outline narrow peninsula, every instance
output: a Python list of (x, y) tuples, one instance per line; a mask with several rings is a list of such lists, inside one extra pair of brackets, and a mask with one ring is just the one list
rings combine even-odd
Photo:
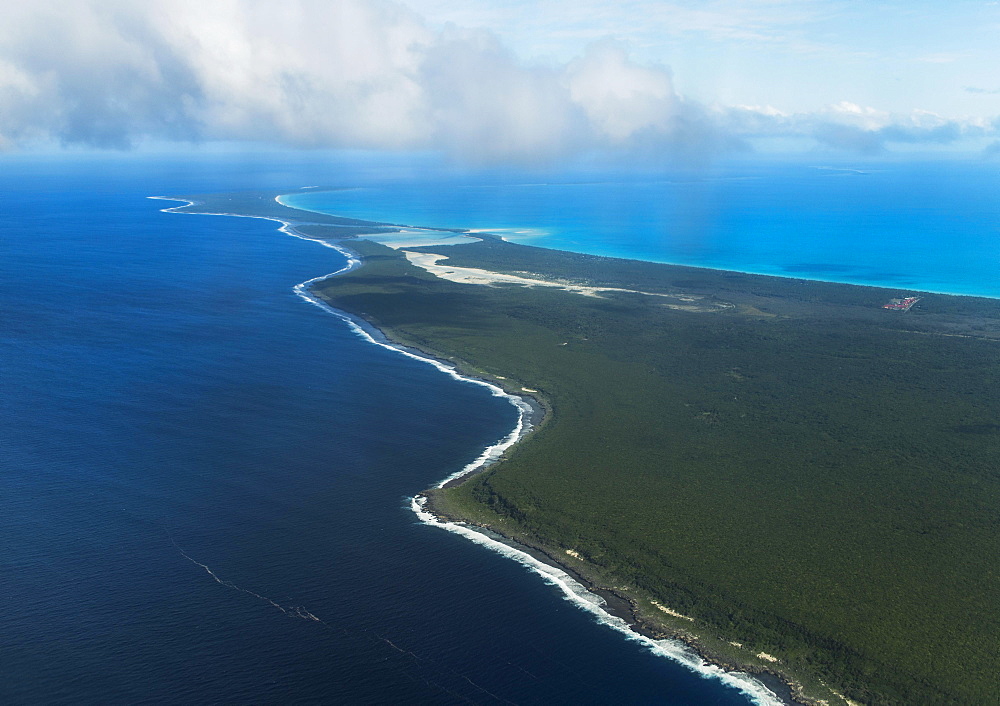
[[(436, 515), (490, 529), (566, 567), (646, 635), (678, 637), (718, 664), (782, 678), (802, 703), (927, 704), (1000, 704), (996, 680), (1000, 659), (1000, 301), (781, 278), (582, 255), (514, 244), (479, 232), (465, 244), (391, 247), (356, 236), (398, 230), (400, 225), (359, 221), (284, 208), (268, 193), (192, 197), (184, 210), (257, 216), (291, 223), (296, 235), (334, 243), (359, 255), (364, 265), (312, 284), (313, 296), (380, 329), (392, 340), (449, 361), (465, 373), (493, 381), (513, 393), (533, 396), (545, 410), (545, 421), (501, 460), (463, 482), (423, 492)], [(886, 302), (920, 296), (904, 310), (885, 307)]]

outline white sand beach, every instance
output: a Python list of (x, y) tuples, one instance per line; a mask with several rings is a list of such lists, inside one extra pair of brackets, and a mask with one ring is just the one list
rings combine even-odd
[(661, 298), (664, 306), (674, 309), (703, 312), (720, 310), (729, 308), (733, 305), (707, 300), (703, 297), (683, 294), (665, 294), (620, 288), (591, 286), (564, 281), (501, 273), (475, 268), (453, 266), (438, 264), (442, 260), (448, 260), (447, 256), (434, 253), (426, 253), (402, 250), (409, 262), (440, 278), (459, 283), (485, 286), (514, 285), (533, 287), (549, 287), (586, 296), (597, 297), (607, 293), (625, 293), (646, 295)]

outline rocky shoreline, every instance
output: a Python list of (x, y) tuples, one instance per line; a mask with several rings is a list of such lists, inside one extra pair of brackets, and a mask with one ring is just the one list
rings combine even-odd
[[(655, 640), (670, 639), (680, 641), (696, 652), (706, 663), (714, 665), (728, 672), (750, 674), (769, 689), (787, 706), (817, 706), (822, 703), (804, 695), (802, 684), (777, 669), (742, 663), (722, 657), (705, 648), (695, 633), (656, 624), (643, 615), (634, 599), (617, 589), (599, 584), (567, 563), (559, 560), (553, 551), (536, 544), (529, 544), (523, 539), (512, 538), (493, 525), (477, 523), (442, 509), (436, 499), (436, 494), (432, 488), (417, 495), (427, 501), (422, 508), (441, 522), (459, 523), (470, 528), (487, 534), (491, 538), (531, 556), (539, 561), (562, 570), (589, 591), (604, 600), (603, 611), (626, 622), (631, 630), (637, 634)], [(460, 484), (487, 468), (483, 468), (450, 482), (447, 487)]]

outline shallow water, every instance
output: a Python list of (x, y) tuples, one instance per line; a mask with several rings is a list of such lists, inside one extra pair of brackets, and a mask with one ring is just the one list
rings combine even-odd
[(485, 229), (516, 242), (578, 252), (801, 278), (882, 286), (906, 291), (915, 290), (1000, 297), (1000, 172), (990, 163), (884, 164), (851, 168), (787, 164), (731, 165), (698, 175), (643, 181), (603, 178), (572, 182), (406, 182), (333, 192), (299, 193), (284, 198), (287, 205), (355, 217), (426, 226)]

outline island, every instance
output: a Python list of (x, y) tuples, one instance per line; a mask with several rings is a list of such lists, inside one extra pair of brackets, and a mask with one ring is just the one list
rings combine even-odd
[[(533, 401), (538, 411), (532, 433), (479, 472), (419, 494), (436, 516), (490, 530), (573, 574), (643, 635), (679, 638), (718, 665), (781, 679), (800, 703), (981, 704), (1000, 702), (996, 679), (1000, 657), (1000, 301), (747, 274), (584, 255), (514, 244), (481, 232), (462, 244), (392, 247), (358, 236), (396, 232), (405, 226), (340, 218), (283, 207), (271, 192), (176, 197), (191, 202), (175, 211), (254, 216), (280, 221), (297, 236), (332, 243), (357, 255), (362, 265), (310, 282), (311, 296), (379, 330), (389, 339)], [(886, 308), (885, 303), (913, 297), (911, 306)]]

